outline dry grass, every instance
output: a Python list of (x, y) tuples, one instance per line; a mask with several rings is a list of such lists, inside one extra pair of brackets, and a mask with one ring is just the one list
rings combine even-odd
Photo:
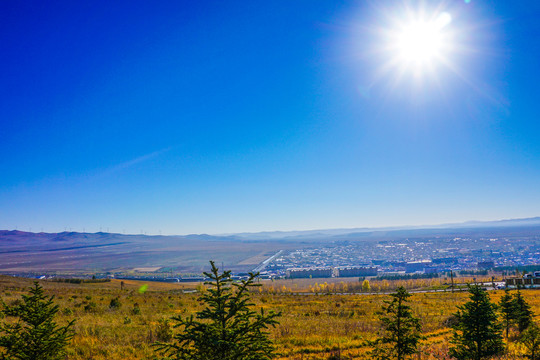
[[(163, 328), (162, 320), (177, 314), (188, 315), (200, 310), (202, 306), (197, 300), (198, 294), (183, 294), (182, 290), (194, 289), (195, 284), (148, 283), (148, 291), (139, 294), (139, 290), (144, 282), (124, 280), (124, 290), (120, 290), (120, 280), (114, 280), (109, 283), (89, 284), (70, 284), (41, 281), (46, 293), (54, 296), (61, 309), (57, 320), (62, 324), (76, 318), (76, 335), (68, 349), (69, 359), (152, 359), (156, 357), (151, 345), (160, 335)], [(255, 291), (253, 299), (257, 307), (281, 311), (280, 325), (273, 329), (271, 335), (277, 345), (279, 360), (294, 360), (325, 359), (338, 354), (344, 359), (369, 359), (367, 341), (376, 338), (380, 327), (378, 316), (383, 301), (388, 295), (292, 295), (287, 291), (269, 291), (271, 286), (279, 287), (280, 282), (268, 283), (261, 292)], [(428, 338), (422, 342), (420, 359), (443, 359), (447, 358), (448, 342), (452, 332), (445, 323), (458, 306), (467, 300), (467, 293), (456, 292), (415, 294), (411, 297), (413, 310), (421, 320), (424, 334)], [(0, 295), (7, 304), (21, 297), (32, 283), (32, 280), (0, 276)], [(540, 299), (538, 291), (524, 289), (523, 294), (536, 314), (540, 314)], [(118, 296), (122, 306), (115, 310), (109, 308), (110, 300)], [(315, 280), (310, 283), (302, 281), (298, 288), (305, 291), (315, 286)], [(523, 350), (512, 344), (509, 349), (513, 356), (519, 355)], [(490, 292), (491, 299), (498, 302), (503, 291)], [(387, 288), (393, 288), (396, 284), (390, 282)]]

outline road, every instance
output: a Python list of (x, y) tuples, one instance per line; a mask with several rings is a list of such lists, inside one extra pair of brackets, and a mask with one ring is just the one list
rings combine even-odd
[(269, 263), (277, 257), (283, 253), (283, 250), (279, 250), (278, 252), (264, 261), (259, 265), (251, 272), (255, 273), (260, 272), (265, 269), (268, 264)]

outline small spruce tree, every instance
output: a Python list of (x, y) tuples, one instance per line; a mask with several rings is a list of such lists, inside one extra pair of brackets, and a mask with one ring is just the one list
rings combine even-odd
[(44, 296), (43, 288), (35, 281), (34, 286), (29, 289), (30, 295), (22, 295), (22, 302), (9, 306), (2, 301), (3, 308), (0, 312), (2, 316), (16, 318), (16, 320), (0, 324), (0, 359), (4, 360), (55, 360), (64, 358), (64, 349), (73, 336), (72, 327), (74, 320), (70, 322), (65, 326), (58, 326), (53, 320), (60, 307), (53, 303), (53, 296), (49, 297)]
[(398, 287), (396, 292), (391, 294), (392, 300), (384, 300), (383, 313), (381, 318), (382, 326), (384, 330), (384, 335), (374, 342), (376, 347), (373, 353), (377, 359), (392, 359), (403, 360), (409, 355), (416, 353), (419, 341), (422, 339), (420, 322), (413, 314), (410, 306), (406, 304), (410, 295), (404, 287)]
[(532, 316), (533, 314), (530, 308), (530, 306), (525, 300), (522, 295), (519, 289), (516, 294), (514, 294), (513, 304), (514, 310), (514, 318), (519, 332), (522, 333), (532, 322)]
[(498, 321), (496, 311), (497, 305), (492, 303), (489, 298), (487, 292), (477, 285), (469, 286), (470, 300), (463, 305), (458, 307), (458, 311), (455, 315), (457, 320), (454, 329), (453, 338), (450, 342), (455, 345), (450, 350), (450, 355), (459, 360), (479, 360), (499, 354), (504, 351), (504, 346), (502, 338), (502, 326)]
[(515, 303), (512, 296), (510, 294), (508, 289), (506, 289), (505, 294), (501, 297), (499, 305), (500, 311), (502, 316), (503, 324), (505, 329), (506, 337), (507, 339), (509, 335), (509, 329), (512, 325), (514, 320), (515, 314)]
[(273, 312), (266, 313), (261, 309), (259, 313), (252, 310), (254, 304), (250, 302), (249, 287), (260, 286), (254, 282), (258, 274), (250, 274), (249, 278), (238, 283), (233, 282), (230, 271), (225, 271), (220, 274), (214, 262), (210, 262), (212, 272), (203, 274), (212, 280), (204, 283), (210, 287), (198, 298), (207, 306), (202, 310), (198, 312), (195, 317), (183, 318), (179, 316), (171, 318), (176, 323), (174, 327), (182, 330), (173, 337), (173, 343), (155, 343), (156, 350), (168, 359), (185, 360), (266, 360), (272, 358), (274, 347), (268, 336), (267, 327), (277, 325), (276, 317), (281, 314)]

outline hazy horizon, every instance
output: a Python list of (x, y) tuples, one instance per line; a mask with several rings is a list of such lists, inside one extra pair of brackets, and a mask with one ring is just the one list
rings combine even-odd
[(66, 232), (95, 234), (93, 233), (105, 233), (125, 235), (162, 236), (178, 236), (201, 235), (219, 236), (247, 235), (251, 234), (255, 235), (269, 233), (282, 233), (286, 234), (291, 233), (328, 232), (341, 232), (345, 233), (358, 230), (373, 231), (419, 229), (437, 229), (467, 227), (465, 225), (478, 226), (486, 225), (489, 226), (499, 223), (527, 221), (540, 222), (540, 216), (535, 217), (519, 218), (506, 219), (471, 220), (455, 222), (432, 224), (406, 224), (385, 226), (379, 227), (363, 226), (339, 228), (284, 229), (253, 231), (240, 231), (225, 233), (163, 233), (133, 232), (135, 233), (113, 231), (109, 228), (96, 231), (89, 231), (85, 228), (81, 229), (66, 228), (55, 231), (41, 231), (41, 229), (0, 229), (0, 231), (17, 231), (31, 233), (61, 233)]

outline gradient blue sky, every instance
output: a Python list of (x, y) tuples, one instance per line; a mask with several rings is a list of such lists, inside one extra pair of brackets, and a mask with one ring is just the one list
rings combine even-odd
[(379, 75), (390, 54), (381, 50), (380, 29), (390, 28), (406, 6), (413, 9), (423, 5), (413, 1), (302, 1), (90, 1), (5, 1), (0, 4), (0, 124), (0, 228), (51, 232), (71, 230), (177, 234), (425, 224), (540, 216), (540, 20), (540, 2), (536, 1), (428, 1), (427, 8), (439, 7), (453, 16), (451, 26), (461, 47), (450, 55), (454, 69), (441, 65), (420, 77), (391, 70)]

